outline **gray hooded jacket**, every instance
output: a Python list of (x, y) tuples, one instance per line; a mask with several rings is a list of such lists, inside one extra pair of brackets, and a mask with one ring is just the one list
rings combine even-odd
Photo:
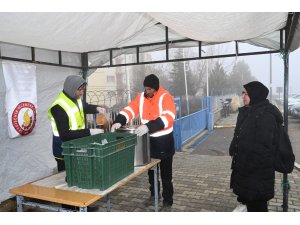
[(64, 91), (70, 98), (75, 99), (76, 99), (76, 92), (78, 88), (84, 84), (86, 84), (86, 81), (81, 77), (77, 75), (71, 75), (67, 77), (64, 83), (63, 91), (64, 89)]

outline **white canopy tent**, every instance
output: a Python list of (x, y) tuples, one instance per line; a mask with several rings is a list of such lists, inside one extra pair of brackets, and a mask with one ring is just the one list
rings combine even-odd
[[(286, 13), (171, 13), (128, 13), (124, 12), (114, 13), (6, 13), (0, 13), (0, 60), (20, 61), (24, 63), (36, 63), (37, 91), (37, 121), (33, 134), (14, 139), (8, 138), (5, 104), (5, 96), (6, 90), (1, 63), (0, 71), (0, 119), (2, 126), (0, 133), (0, 140), (2, 144), (0, 150), (0, 202), (10, 197), (9, 189), (54, 173), (56, 165), (52, 155), (52, 135), (50, 123), (47, 117), (47, 110), (53, 100), (62, 88), (65, 77), (71, 74), (80, 74), (83, 68), (89, 66), (82, 63), (82, 53), (88, 53), (88, 60), (91, 65), (97, 67), (107, 62), (108, 58), (101, 60), (98, 51), (108, 50), (116, 48), (122, 50), (129, 46), (136, 46), (154, 43), (167, 43), (171, 49), (173, 42), (184, 39), (193, 39), (195, 46), (200, 41), (202, 46), (233, 41), (243, 42), (277, 51), (283, 47), (280, 41), (280, 30), (285, 29), (289, 43), (284, 43), (290, 53), (300, 47), (300, 38), (299, 15)], [(168, 32), (166, 40), (166, 27), (168, 27)], [(152, 47), (152, 51), (158, 49)]]
[[(170, 28), (169, 42), (177, 39), (188, 38), (206, 43), (219, 43), (233, 41), (243, 41), (268, 48), (273, 49), (279, 49), (279, 36), (272, 35), (286, 26), (288, 13), (274, 13), (270, 12), (266, 13), (160, 13), (128, 13), (124, 12), (112, 13), (56, 13), (0, 13), (0, 41), (20, 45), (52, 50), (82, 53), (84, 52), (97, 51), (112, 48), (121, 48), (126, 46), (143, 44), (164, 41), (164, 28), (156, 25), (159, 23)], [(295, 41), (291, 52), (298, 47)], [(270, 40), (269, 44), (262, 40)]]

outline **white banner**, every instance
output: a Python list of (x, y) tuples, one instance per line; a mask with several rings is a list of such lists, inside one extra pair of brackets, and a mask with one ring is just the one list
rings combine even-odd
[(30, 134), (33, 130), (35, 126), (36, 122), (37, 93), (36, 86), (36, 66), (33, 64), (21, 63), (6, 61), (2, 61), (3, 71), (6, 87), (5, 106), (8, 119), (8, 133), (10, 138), (14, 138)]

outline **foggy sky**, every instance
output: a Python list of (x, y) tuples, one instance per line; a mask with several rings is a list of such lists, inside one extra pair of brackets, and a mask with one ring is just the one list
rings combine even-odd
[[(270, 87), (270, 55), (256, 55), (254, 56), (239, 57), (242, 59), (249, 65), (252, 75), (256, 77), (259, 81), (263, 83), (268, 87)], [(300, 94), (300, 62), (299, 64), (300, 56), (300, 49), (298, 49), (290, 54), (289, 59), (289, 94)], [(283, 59), (277, 54), (272, 54), (272, 83), (273, 95), (276, 94), (276, 87), (281, 86), (283, 87), (284, 83), (284, 68)]]

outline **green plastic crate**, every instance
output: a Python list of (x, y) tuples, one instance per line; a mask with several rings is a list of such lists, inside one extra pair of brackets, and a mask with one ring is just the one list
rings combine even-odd
[[(123, 133), (103, 133), (97, 135), (89, 136), (66, 142), (62, 145), (67, 177), (68, 186), (75, 186), (86, 189), (95, 189), (105, 190), (120, 180), (134, 172), (134, 162), (135, 146), (137, 142), (137, 138), (135, 134)], [(103, 145), (100, 143), (106, 139), (108, 143)]]

